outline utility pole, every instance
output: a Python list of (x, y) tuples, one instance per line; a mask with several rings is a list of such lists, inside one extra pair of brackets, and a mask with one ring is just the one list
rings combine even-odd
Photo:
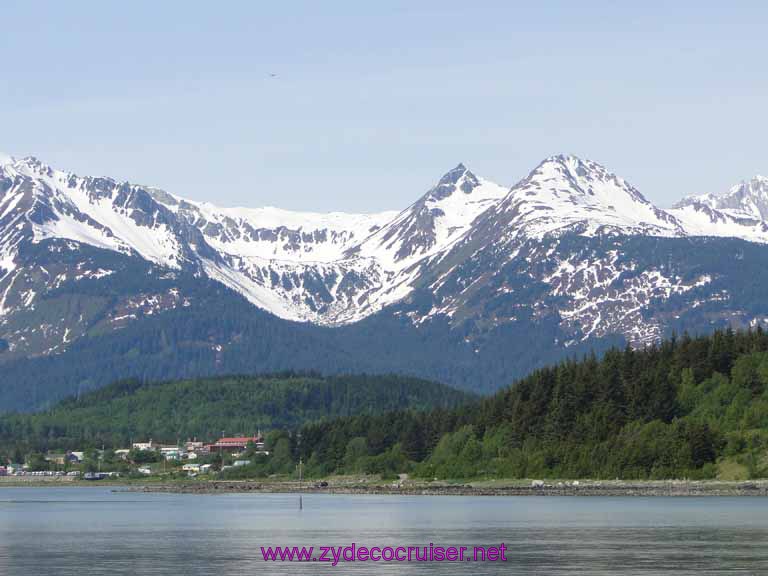
[(299, 501), (299, 510), (303, 510), (302, 484), (303, 476), (302, 474), (303, 470), (302, 471), (303, 460), (301, 456), (301, 434), (300, 431), (297, 435), (297, 448), (299, 452), (300, 456), (299, 463), (299, 490), (300, 494)]

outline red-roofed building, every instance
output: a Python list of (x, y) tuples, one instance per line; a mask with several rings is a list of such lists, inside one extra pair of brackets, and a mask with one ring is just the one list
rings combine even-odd
[(253, 436), (251, 437), (227, 437), (221, 438), (214, 443), (207, 446), (211, 453), (223, 452), (232, 453), (236, 453), (243, 452), (247, 448), (248, 444), (253, 443), (257, 450), (263, 450), (263, 439), (259, 436)]

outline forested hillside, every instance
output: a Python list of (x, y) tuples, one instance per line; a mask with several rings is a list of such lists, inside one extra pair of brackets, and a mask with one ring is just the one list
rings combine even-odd
[(709, 337), (673, 339), (643, 350), (612, 349), (599, 361), (594, 355), (537, 371), (489, 399), (465, 407), (422, 414), (399, 412), (373, 417), (354, 417), (304, 426), (300, 451), (316, 475), (343, 471), (394, 472), (409, 471), (426, 478), (511, 477), (594, 477), (603, 478), (756, 477), (768, 474), (768, 335), (761, 330), (746, 332), (719, 331)]
[(40, 451), (51, 449), (81, 449), (85, 447), (125, 447), (131, 440), (152, 439), (163, 442), (174, 442), (190, 438), (213, 439), (222, 434), (250, 434), (262, 430), (295, 428), (306, 422), (356, 414), (362, 416), (397, 410), (424, 410), (434, 408), (452, 408), (470, 400), (471, 396), (436, 383), (398, 376), (344, 376), (323, 378), (315, 375), (286, 374), (266, 377), (235, 376), (154, 383), (144, 383), (137, 380), (125, 380), (83, 395), (66, 399), (49, 411), (35, 414), (11, 414), (0, 419), (0, 447)]
[(10, 415), (0, 420), (0, 445), (39, 450), (103, 444), (112, 448), (143, 436), (174, 441), (179, 438), (270, 429), (269, 445), (281, 441), (280, 462), (267, 457), (237, 471), (240, 477), (293, 472), (298, 459), (303, 457), (309, 475), (320, 476), (337, 473), (409, 473), (426, 479), (439, 478), (705, 478), (745, 479), (768, 476), (768, 335), (759, 329), (745, 332), (719, 331), (708, 337), (682, 337), (640, 350), (614, 348), (601, 357), (590, 355), (536, 371), (493, 396), (478, 401), (441, 385), (402, 377), (333, 377), (293, 376), (265, 378), (232, 377), (151, 384), (127, 381), (62, 402), (47, 413)]

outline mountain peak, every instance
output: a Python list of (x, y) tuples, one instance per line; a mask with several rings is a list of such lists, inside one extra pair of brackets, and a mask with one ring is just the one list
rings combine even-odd
[(584, 160), (574, 155), (561, 154), (548, 157), (539, 164), (529, 175), (525, 181), (537, 183), (538, 185), (556, 189), (560, 192), (578, 196), (595, 196), (595, 187), (603, 183), (611, 183), (608, 187), (600, 186), (604, 193), (627, 192), (636, 199), (645, 202), (644, 198), (624, 181), (601, 165), (590, 160)]
[(551, 163), (574, 164), (581, 163), (582, 159), (575, 155), (562, 153), (558, 154), (552, 155), (543, 160), (541, 164)]
[(746, 192), (756, 190), (762, 192), (768, 188), (768, 178), (758, 174), (747, 180), (743, 180), (733, 187), (727, 192), (720, 196), (727, 196), (735, 192), (742, 191)]
[(28, 175), (47, 176), (51, 176), (53, 172), (52, 168), (33, 156), (29, 156), (19, 157), (0, 152), (0, 166), (12, 168), (16, 171), (20, 171)]
[(458, 165), (444, 174), (439, 180), (438, 184), (448, 184), (450, 183), (455, 184), (468, 170), (463, 163), (459, 163)]
[(747, 181), (743, 181), (729, 190), (726, 194), (717, 198), (716, 200), (718, 208), (728, 209), (739, 212), (744, 215), (762, 220), (768, 220), (768, 178), (758, 175)]
[(537, 178), (549, 181), (554, 178), (564, 178), (573, 184), (582, 179), (586, 181), (603, 180), (620, 180), (601, 165), (593, 161), (569, 154), (558, 154), (546, 158), (529, 174), (529, 178)]
[(745, 219), (768, 221), (768, 178), (758, 175), (748, 180), (744, 180), (732, 187), (727, 192), (720, 194), (706, 194), (698, 196), (687, 196), (675, 205), (675, 209), (690, 206), (720, 211), (730, 217)]
[(27, 173), (27, 171), (40, 175), (52, 175), (53, 170), (50, 166), (44, 163), (36, 157), (31, 155), (28, 155), (20, 158), (16, 157), (12, 157), (12, 162), (15, 167)]
[(459, 163), (456, 167), (444, 174), (438, 182), (437, 185), (426, 194), (425, 198), (433, 200), (441, 200), (449, 196), (458, 189), (467, 194), (471, 194), (480, 184), (478, 179), (463, 163)]
[(682, 234), (681, 226), (674, 218), (653, 206), (639, 191), (598, 163), (571, 155), (561, 154), (547, 157), (524, 179), (514, 187), (500, 208), (513, 216), (514, 222), (507, 223), (531, 237), (574, 230), (589, 235), (606, 232), (631, 235), (642, 234), (667, 236)]
[(551, 167), (558, 167), (579, 176), (586, 176), (589, 172), (594, 172), (602, 177), (616, 178), (616, 176), (608, 171), (605, 167), (598, 163), (588, 159), (584, 159), (578, 156), (571, 154), (557, 154), (544, 159), (534, 171), (544, 168)]
[(426, 197), (436, 200), (441, 200), (451, 195), (457, 188), (466, 194), (471, 194), (473, 190), (479, 186), (480, 182), (477, 178), (461, 161), (456, 167), (445, 173), (434, 188), (427, 192)]

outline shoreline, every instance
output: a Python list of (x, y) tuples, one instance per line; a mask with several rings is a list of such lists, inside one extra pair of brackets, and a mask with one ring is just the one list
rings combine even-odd
[(546, 483), (540, 486), (516, 484), (495, 486), (484, 483), (480, 485), (470, 484), (405, 483), (401, 484), (330, 484), (326, 487), (318, 487), (311, 484), (301, 486), (296, 482), (221, 481), (216, 480), (203, 482), (183, 482), (148, 484), (129, 486), (120, 491), (134, 492), (189, 494), (265, 493), (341, 494), (354, 495), (458, 496), (636, 496), (640, 497), (659, 496), (671, 497), (730, 496), (768, 496), (768, 480), (743, 481), (739, 482), (713, 481), (580, 481), (576, 484), (561, 482)]
[(594, 497), (605, 496), (670, 497), (732, 497), (741, 496), (768, 497), (768, 479), (747, 481), (689, 480), (645, 480), (623, 481), (619, 480), (539, 481), (491, 480), (461, 483), (441, 481), (429, 482), (411, 481), (388, 483), (372, 481), (368, 482), (330, 479), (327, 486), (321, 486), (315, 481), (300, 484), (296, 481), (230, 480), (124, 482), (86, 481), (71, 479), (38, 478), (13, 481), (6, 477), (0, 483), (0, 487), (38, 488), (53, 487), (76, 487), (111, 488), (113, 492), (130, 493), (158, 493), (199, 495), (260, 493), (269, 494), (313, 494), (435, 496), (568, 496)]

